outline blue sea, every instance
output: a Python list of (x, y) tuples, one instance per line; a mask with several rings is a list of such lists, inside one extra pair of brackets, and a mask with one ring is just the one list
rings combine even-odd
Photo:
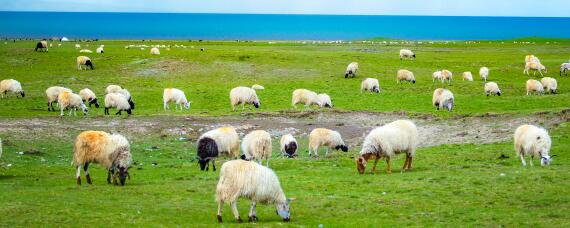
[(64, 36), (73, 39), (194, 39), (217, 40), (350, 40), (380, 38), (435, 40), (460, 40), (505, 39), (527, 37), (570, 38), (570, 18), (520, 17), (466, 17), (444, 16), (355, 16), (333, 15), (279, 15), (257, 14), (190, 14), (168, 13), (71, 13), (49, 12), (0, 12), (0, 38), (47, 38)]

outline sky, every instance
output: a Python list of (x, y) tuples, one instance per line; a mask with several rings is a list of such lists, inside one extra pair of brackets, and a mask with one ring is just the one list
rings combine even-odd
[(349, 15), (423, 15), (446, 16), (512, 16), (535, 17), (570, 17), (570, 11), (568, 7), (569, 0), (544, 0), (540, 1), (534, 0), (95, 0), (91, 1), (87, 0), (0, 0), (0, 11), (46, 11), (69, 12), (161, 12), (184, 13), (240, 13), (263, 14), (326, 14)]

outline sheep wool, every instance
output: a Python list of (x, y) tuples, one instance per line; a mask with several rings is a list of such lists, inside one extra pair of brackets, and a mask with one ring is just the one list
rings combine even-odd
[(42, 52), (48, 52), (48, 44), (46, 40), (43, 40), (39, 42), (36, 44), (35, 52), (36, 51), (40, 50), (38, 51)]
[(93, 103), (97, 109), (98, 107), (99, 109), (99, 104), (96, 96), (94, 92), (88, 88), (83, 88), (85, 89), (80, 90), (79, 95), (83, 101), (84, 102), (88, 102), (89, 106), (90, 108)]
[(103, 47), (99, 47), (96, 49), (96, 53), (101, 53), (99, 54), (104, 53), (104, 51)]
[(493, 96), (498, 95), (496, 96), (501, 96), (501, 92), (497, 83), (493, 82), (487, 82), (486, 84), (485, 82), (484, 88), (486, 96), (488, 96), (492, 94)]
[(437, 88), (439, 89), (434, 90), (432, 101), (433, 105), (438, 109), (436, 110), (442, 109), (446, 109), (451, 112), (454, 106), (454, 97), (452, 92), (446, 89), (441, 88)]
[(309, 157), (313, 154), (318, 157), (318, 149), (322, 146), (326, 147), (326, 152), (325, 156), (328, 156), (329, 149), (342, 150), (343, 152), (347, 152), (348, 148), (342, 139), (340, 133), (336, 131), (323, 128), (316, 128), (310, 132), (309, 137)]
[(405, 69), (401, 69), (397, 71), (397, 83), (401, 83), (399, 82), (404, 81), (410, 82), (414, 84), (415, 84), (416, 81), (413, 72), (410, 71)]
[(354, 78), (356, 76), (356, 72), (357, 72), (359, 68), (359, 64), (356, 62), (351, 62), (347, 67), (346, 71), (345, 72), (345, 78), (348, 78), (350, 76)]
[(560, 67), (560, 69), (559, 76), (563, 76), (560, 74), (565, 73), (565, 76), (567, 76), (567, 72), (570, 71), (570, 63), (562, 63)]
[(92, 53), (92, 51), (88, 49), (83, 49), (78, 52), (82, 53)]
[(442, 72), (440, 71), (435, 71), (432, 75), (432, 82), (435, 82), (437, 80), (442, 80)]
[(220, 155), (224, 155), (231, 158), (236, 158), (239, 156), (239, 152), (240, 144), (239, 137), (234, 127), (229, 126), (227, 127), (223, 127), (212, 130), (205, 133), (198, 139), (197, 146), (197, 156), (199, 159), (200, 169), (208, 171), (209, 165), (210, 160), (213, 165), (213, 171), (215, 171), (215, 158)]
[(401, 49), (400, 52), (400, 60), (405, 59), (414, 58), (415, 60), (416, 56), (411, 50), (407, 49)]
[(93, 64), (89, 57), (84, 56), (81, 56), (77, 57), (77, 68), (80, 70), (84, 69), (81, 67), (84, 66), (85, 66), (85, 70), (86, 69), (90, 68), (92, 70), (94, 69)]
[(538, 62), (529, 62), (525, 64), (525, 68), (523, 71), (523, 73), (529, 75), (529, 71), (532, 70), (533, 70), (533, 75), (536, 75), (537, 70), (539, 72), (542, 77), (543, 75), (542, 71), (545, 71), (545, 74), (547, 71), (545, 67), (545, 66)]
[(463, 72), (462, 74), (462, 78), (465, 82), (465, 80), (469, 81), (473, 81), (473, 77), (471, 72)]
[(8, 79), (0, 81), (0, 93), (2, 98), (4, 98), (4, 96), (7, 96), (8, 92), (16, 94), (19, 94), (23, 97), (21, 98), (25, 97), (25, 93), (24, 90), (23, 90), (20, 82), (16, 80), (12, 79)]
[(70, 92), (64, 91), (58, 97), (58, 101), (61, 110), (60, 115), (64, 117), (64, 109), (68, 108), (70, 109), (69, 116), (70, 114), (70, 117), (73, 112), (75, 116), (78, 108), (81, 108), (85, 116), (86, 114), (87, 116), (88, 111), (81, 97), (81, 96), (78, 95)]
[(264, 90), (264, 87), (260, 85), (256, 84), (254, 84), (251, 88), (255, 90)]
[(555, 94), (557, 93), (557, 83), (556, 79), (549, 77), (543, 77), (540, 82), (543, 86), (544, 90), (548, 93)]
[(306, 89), (297, 89), (293, 92), (292, 97), (292, 106), (296, 108), (296, 104), (302, 103), (303, 104), (307, 107), (311, 105), (317, 105), (320, 107), (322, 106), (317, 94), (317, 93), (314, 92)]
[(525, 58), (525, 64), (531, 62), (540, 63), (540, 62), (539, 58), (533, 55), (526, 55)]
[(325, 93), (321, 93), (323, 94), (318, 94), (317, 98), (318, 98), (320, 105), (321, 108), (324, 107), (332, 108), (333, 106), (331, 99), (329, 95)]
[(253, 104), (255, 108), (259, 108), (260, 106), (260, 102), (258, 97), (254, 89), (247, 87), (239, 86), (241, 87), (236, 87), (231, 90), (230, 93), (230, 102), (233, 110), (235, 111), (237, 105), (242, 104), (242, 110), (246, 109), (245, 108), (245, 104)]
[(361, 82), (361, 93), (368, 91), (369, 92), (375, 93), (379, 93), (380, 91), (380, 89), (379, 80), (375, 78), (367, 78)]
[(526, 88), (527, 92), (526, 94), (527, 96), (534, 92), (538, 95), (540, 95), (544, 93), (544, 88), (542, 84), (538, 81), (533, 79), (529, 79), (526, 83)]
[(481, 67), (479, 71), (479, 74), (482, 79), (486, 82), (488, 78), (489, 74), (489, 69), (486, 67)]
[(448, 81), (448, 83), (451, 83), (452, 77), (452, 72), (451, 72), (448, 70), (442, 70), (441, 73), (441, 81), (442, 83), (446, 81)]
[(272, 144), (271, 137), (269, 133), (263, 130), (256, 130), (249, 133), (244, 137), (242, 141), (241, 148), (244, 154), (243, 158), (249, 161), (254, 159), (258, 161), (259, 164), (262, 164), (262, 160), (266, 160), (267, 166), (269, 168), (269, 160), (272, 154)]
[(115, 114), (117, 115), (121, 115), (122, 111), (126, 111), (130, 116), (132, 114), (131, 107), (131, 106), (128, 101), (127, 97), (120, 93), (110, 93), (105, 95), (105, 115), (109, 115), (110, 114), (109, 109), (111, 108), (115, 108), (119, 111)]
[(526, 166), (525, 156), (530, 156), (530, 165), (533, 166), (533, 161), (532, 161), (534, 157), (541, 157), (541, 165), (550, 165), (552, 159), (549, 154), (551, 146), (551, 139), (547, 131), (543, 128), (532, 125), (521, 125), (515, 130), (514, 137), (514, 148), (517, 154), (520, 158), (523, 166)]
[(175, 109), (179, 109), (178, 108), (179, 105), (181, 111), (183, 108), (189, 109), (190, 107), (190, 102), (188, 102), (186, 97), (183, 91), (175, 88), (165, 88), (163, 94), (163, 100), (164, 110), (169, 109), (169, 103), (174, 102), (175, 104)]
[(150, 49), (150, 54), (153, 55), (160, 55), (160, 52), (158, 48), (154, 47)]
[(53, 103), (58, 101), (58, 96), (63, 92), (68, 92), (72, 93), (72, 90), (64, 87), (57, 86), (53, 86), (51, 87), (50, 87), (45, 91), (48, 102), (48, 111), (55, 111), (55, 109), (53, 107)]
[(117, 85), (109, 85), (108, 87), (107, 85), (105, 92), (106, 94), (120, 92), (118, 91), (122, 90), (122, 87)]
[(295, 138), (290, 134), (285, 134), (287, 135), (283, 135), (280, 140), (280, 150), (282, 154), (289, 157), (293, 157), (297, 155), (296, 152), (297, 152), (298, 144)]

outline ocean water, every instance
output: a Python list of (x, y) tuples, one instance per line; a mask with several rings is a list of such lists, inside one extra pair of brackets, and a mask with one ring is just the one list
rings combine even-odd
[(450, 17), (428, 16), (351, 16), (329, 15), (276, 15), (254, 14), (185, 14), (163, 13), (69, 13), (47, 12), (0, 12), (0, 38), (9, 37), (41, 38), (60, 37), (65, 36), (71, 39), (168, 39), (245, 40), (344, 40), (367, 39), (382, 37), (387, 38), (410, 39), (443, 40), (507, 39), (525, 37), (570, 38), (570, 18), (491, 17)]

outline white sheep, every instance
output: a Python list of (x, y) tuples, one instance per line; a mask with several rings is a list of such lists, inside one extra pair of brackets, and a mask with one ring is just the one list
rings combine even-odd
[(432, 103), (437, 109), (437, 110), (445, 108), (446, 109), (451, 112), (454, 106), (454, 96), (452, 92), (446, 89), (440, 88), (439, 88), (435, 90), (434, 91), (432, 99)]
[(88, 102), (89, 106), (90, 108), (93, 103), (97, 109), (99, 106), (98, 100), (94, 92), (88, 88), (85, 88), (81, 90), (80, 89), (79, 96), (82, 98), (83, 102)]
[(126, 111), (130, 116), (132, 114), (131, 107), (127, 98), (123, 94), (119, 93), (110, 93), (105, 95), (105, 115), (109, 115), (109, 109), (111, 108), (115, 108), (119, 111), (115, 114), (117, 115), (122, 115), (122, 111)]
[(329, 95), (325, 93), (321, 93), (323, 94), (318, 94), (317, 97), (319, 101), (321, 109), (323, 107), (325, 107), (332, 108), (333, 106), (331, 99)]
[(400, 153), (406, 153), (406, 159), (402, 171), (408, 170), (412, 168), (412, 160), (415, 153), (418, 141), (418, 135), (417, 128), (414, 123), (408, 120), (398, 120), (377, 128), (376, 128), (369, 133), (365, 138), (359, 157), (356, 159), (357, 169), (359, 173), (363, 174), (369, 159), (374, 159), (374, 163), (371, 172), (375, 173), (376, 166), (379, 159), (384, 158), (386, 159), (387, 167), (387, 174), (391, 173), (390, 159)]
[(305, 105), (305, 107), (309, 107), (311, 105), (317, 105), (320, 107), (322, 107), (321, 103), (318, 97), (317, 93), (314, 92), (306, 89), (297, 89), (293, 92), (292, 97), (292, 106), (296, 108), (296, 104), (301, 103)]
[(544, 88), (545, 92), (553, 94), (556, 94), (557, 92), (557, 83), (556, 79), (549, 77), (544, 77), (540, 81)]
[(88, 49), (83, 49), (78, 52), (82, 53), (92, 53), (92, 51)]
[(538, 81), (533, 79), (529, 79), (526, 83), (526, 88), (527, 92), (526, 94), (527, 96), (531, 94), (532, 92), (536, 92), (539, 96), (540, 95), (544, 93), (544, 88), (542, 84)]
[(85, 70), (86, 69), (90, 68), (92, 70), (94, 69), (93, 64), (89, 57), (83, 56), (78, 56), (76, 61), (77, 65), (77, 68), (80, 70), (82, 70), (82, 66), (85, 66)]
[(444, 83), (446, 81), (448, 81), (448, 83), (451, 83), (452, 77), (452, 72), (451, 72), (448, 70), (442, 70), (441, 73), (441, 82)]
[(481, 67), (479, 71), (479, 74), (482, 79), (486, 82), (489, 76), (489, 69), (486, 67)]
[(153, 55), (160, 55), (160, 52), (158, 48), (154, 47), (150, 49), (150, 54)]
[(359, 68), (359, 64), (356, 62), (351, 62), (347, 67), (347, 68), (345, 72), (345, 78), (348, 78), (350, 76), (355, 77), (357, 72)]
[(397, 71), (397, 83), (401, 83), (399, 82), (404, 81), (410, 82), (414, 84), (415, 84), (416, 81), (413, 72), (410, 71), (405, 69), (401, 69)]
[(46, 40), (41, 40), (43, 41), (38, 42), (36, 45), (35, 51), (38, 51), (38, 48), (42, 53), (43, 51), (48, 52), (48, 44)]
[(264, 87), (260, 85), (256, 84), (254, 84), (251, 88), (255, 90), (264, 90)]
[(242, 110), (246, 109), (245, 108), (245, 104), (253, 104), (255, 108), (259, 108), (260, 106), (260, 102), (258, 97), (254, 89), (247, 87), (239, 86), (241, 87), (236, 87), (231, 90), (230, 93), (230, 102), (233, 110), (235, 111), (237, 105), (242, 104)]
[(221, 155), (224, 155), (231, 158), (238, 158), (240, 151), (240, 146), (239, 137), (234, 127), (221, 127), (207, 132), (200, 136), (197, 143), (197, 153), (198, 161), (201, 170), (205, 170), (208, 171), (209, 167), (209, 163), (211, 160), (213, 167), (213, 171), (216, 171), (215, 164), (215, 158)]
[(432, 82), (435, 82), (437, 80), (442, 80), (442, 71), (435, 71), (432, 75)]
[(104, 53), (104, 49), (102, 45), (100, 48), (99, 46), (96, 50), (96, 53)]
[(79, 95), (69, 92), (63, 91), (58, 97), (58, 102), (61, 110), (60, 115), (64, 117), (64, 110), (66, 109), (70, 109), (69, 115), (71, 116), (72, 112), (76, 117), (76, 113), (77, 109), (81, 108), (83, 112), (84, 115), (87, 115), (88, 111), (82, 99)]
[(525, 64), (531, 62), (540, 63), (540, 62), (539, 58), (533, 55), (526, 55), (525, 58)]
[(462, 74), (462, 78), (465, 82), (465, 80), (469, 81), (473, 81), (473, 77), (471, 72), (463, 72)]
[(105, 93), (107, 94), (111, 93), (115, 93), (123, 89), (121, 88), (123, 87), (116, 85), (110, 85), (106, 87)]
[(408, 59), (406, 58), (414, 58), (415, 60), (416, 56), (415, 53), (408, 49), (401, 49), (400, 52), (400, 60), (404, 59), (404, 58)]
[(560, 67), (559, 77), (560, 75), (561, 77), (561, 75), (564, 71), (566, 77), (567, 75), (567, 71), (570, 71), (570, 63), (562, 63)]
[(309, 157), (314, 153), (315, 156), (318, 157), (318, 151), (319, 147), (324, 146), (326, 147), (326, 151), (325, 156), (327, 156), (330, 149), (342, 150), (343, 152), (347, 152), (348, 148), (342, 139), (340, 133), (336, 131), (323, 128), (316, 128), (310, 132), (309, 137)]
[(110, 184), (112, 179), (115, 184), (118, 184), (117, 179), (118, 178), (121, 185), (125, 185), (125, 181), (128, 176), (130, 178), (128, 171), (132, 162), (132, 157), (130, 151), (130, 145), (127, 139), (123, 136), (119, 134), (110, 134), (100, 131), (84, 131), (77, 136), (74, 145), (73, 163), (76, 167), (76, 174), (77, 184), (81, 186), (81, 176), (80, 178), (81, 167), (83, 166), (86, 178), (88, 184), (92, 184), (88, 168), (91, 163), (98, 163), (108, 170), (107, 182)]
[(367, 78), (363, 80), (361, 84), (361, 93), (368, 91), (371, 92), (379, 93), (380, 91), (380, 87), (378, 79), (372, 78)]
[(501, 92), (497, 83), (493, 82), (488, 82), (484, 84), (484, 89), (486, 96), (488, 96), (492, 94), (493, 96), (498, 95), (496, 96), (501, 96)]
[(53, 86), (46, 89), (45, 93), (48, 101), (48, 111), (55, 111), (55, 109), (53, 107), (53, 103), (58, 101), (58, 96), (63, 92), (68, 92), (72, 93), (72, 90), (68, 88), (57, 86)]
[(183, 108), (189, 109), (190, 107), (191, 102), (188, 102), (184, 92), (181, 90), (174, 88), (165, 88), (163, 94), (163, 100), (164, 110), (169, 109), (169, 103), (174, 101), (175, 105), (175, 109), (179, 109), (178, 108), (179, 105), (181, 111)]
[(531, 125), (520, 125), (516, 130), (514, 134), (514, 148), (517, 154), (520, 158), (523, 166), (526, 166), (525, 156), (530, 155), (530, 163), (533, 167), (533, 157), (540, 157), (542, 166), (546, 165), (550, 165), (552, 160), (549, 154), (551, 146), (551, 139), (547, 131), (543, 128)]
[(250, 161), (254, 159), (257, 160), (259, 164), (262, 164), (262, 160), (266, 160), (267, 165), (265, 166), (269, 167), (269, 160), (272, 154), (272, 144), (271, 137), (269, 133), (263, 130), (256, 130), (249, 133), (244, 137), (242, 141), (241, 148), (243, 152), (242, 159)]
[(285, 222), (290, 220), (289, 204), (291, 200), (286, 198), (276, 174), (270, 169), (254, 162), (239, 160), (232, 160), (224, 163), (221, 168), (219, 181), (216, 188), (216, 200), (218, 204), (218, 209), (217, 216), (218, 222), (222, 222), (222, 210), (225, 202), (229, 202), (231, 206), (234, 217), (238, 222), (242, 222), (237, 207), (237, 201), (239, 197), (249, 198), (252, 202), (248, 218), (249, 221), (257, 221), (256, 210), (257, 203), (270, 204), (275, 204), (277, 213)]
[(296, 151), (297, 153), (298, 144), (295, 138), (290, 134), (285, 134), (287, 135), (283, 135), (280, 140), (280, 150), (283, 156), (284, 155), (289, 157), (293, 157), (297, 156)]
[(20, 82), (16, 80), (12, 79), (8, 79), (0, 81), (0, 93), (2, 98), (4, 98), (4, 96), (7, 96), (8, 92), (12, 93), (19, 94), (23, 97), (21, 98), (25, 97), (25, 93), (24, 90), (23, 90)]
[(80, 44), (75, 44), (75, 48), (77, 49), (81, 48)]
[(542, 77), (543, 75), (542, 71), (545, 71), (543, 72), (547, 73), (546, 67), (540, 63), (536, 62), (529, 62), (525, 64), (525, 68), (523, 71), (523, 73), (529, 75), (529, 70), (533, 70), (533, 75), (535, 75), (537, 71), (539, 72)]

